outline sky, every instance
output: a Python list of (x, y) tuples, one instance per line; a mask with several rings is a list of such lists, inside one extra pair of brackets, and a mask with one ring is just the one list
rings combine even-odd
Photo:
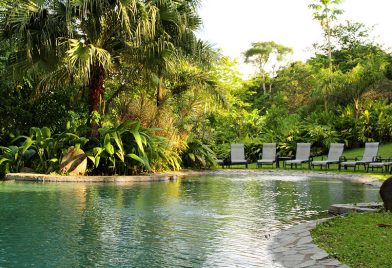
[[(240, 66), (240, 71), (247, 75), (254, 73), (252, 67), (243, 63), (242, 53), (251, 47), (252, 42), (274, 41), (279, 44), (293, 48), (294, 52), (288, 60), (305, 60), (311, 57), (313, 53), (312, 48), (313, 43), (323, 41), (322, 30), (319, 22), (313, 20), (312, 11), (308, 7), (312, 0), (203, 0), (199, 12), (203, 22), (203, 27), (198, 34), (200, 38), (209, 42), (216, 48), (221, 49), (223, 54), (238, 59)], [(346, 0), (338, 7), (345, 12), (337, 18), (342, 22), (349, 20), (363, 23), (368, 27), (374, 26), (373, 35), (376, 41), (384, 45), (386, 50), (392, 47), (392, 0)]]

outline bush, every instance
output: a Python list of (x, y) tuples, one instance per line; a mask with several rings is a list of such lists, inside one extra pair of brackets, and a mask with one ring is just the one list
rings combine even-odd
[(207, 168), (215, 165), (217, 160), (216, 155), (213, 150), (208, 147), (208, 146), (204, 144), (199, 140), (190, 140), (187, 144), (187, 148), (182, 154), (182, 160), (185, 167), (192, 168)]
[(154, 129), (145, 128), (141, 127), (139, 122), (135, 121), (128, 121), (116, 127), (109, 127), (98, 129), (99, 136), (96, 138), (87, 137), (85, 131), (65, 132), (53, 135), (49, 128), (31, 128), (28, 135), (21, 135), (11, 141), (9, 145), (0, 147), (0, 171), (3, 175), (9, 172), (18, 172), (24, 167), (32, 168), (34, 171), (46, 173), (58, 171), (62, 156), (66, 153), (71, 146), (83, 149), (86, 153), (89, 162), (89, 174), (103, 174), (107, 175), (118, 174), (122, 175), (167, 169), (180, 169), (180, 159), (177, 153), (173, 152), (169, 146), (166, 139), (158, 136), (153, 135)]

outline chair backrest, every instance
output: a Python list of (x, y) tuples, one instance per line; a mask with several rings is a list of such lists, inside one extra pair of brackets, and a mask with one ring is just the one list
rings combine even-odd
[(237, 161), (245, 160), (245, 156), (244, 145), (242, 144), (231, 144), (231, 161)]
[(331, 143), (330, 146), (328, 156), (328, 160), (333, 161), (339, 161), (339, 160), (343, 153), (344, 148), (344, 144), (342, 143)]
[(374, 161), (374, 160), (378, 153), (379, 143), (377, 142), (368, 142), (370, 143), (365, 143), (365, 147), (363, 156), (362, 161), (365, 161), (370, 162)]
[(297, 143), (296, 156), (296, 160), (307, 160), (311, 157), (310, 156), (311, 143)]
[(276, 143), (263, 143), (263, 148), (262, 159), (265, 160), (275, 160), (276, 156)]

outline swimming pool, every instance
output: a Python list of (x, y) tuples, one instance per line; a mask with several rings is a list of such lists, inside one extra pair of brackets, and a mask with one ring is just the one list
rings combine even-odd
[(187, 177), (171, 182), (132, 184), (73, 184), (0, 182), (0, 267), (21, 267), (25, 266), (48, 267), (243, 267), (273, 267), (268, 247), (272, 237), (275, 233), (293, 223), (324, 217), (329, 206), (334, 203), (379, 202), (378, 188), (343, 180), (327, 178), (315, 178), (304, 176), (235, 176), (213, 176)]

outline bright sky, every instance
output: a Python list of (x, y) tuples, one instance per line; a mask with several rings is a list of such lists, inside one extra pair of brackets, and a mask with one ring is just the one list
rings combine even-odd
[[(313, 43), (322, 41), (322, 30), (318, 22), (312, 19), (312, 11), (308, 7), (312, 0), (203, 0), (199, 13), (203, 20), (203, 28), (199, 34), (202, 39), (210, 42), (217, 48), (222, 49), (223, 54), (237, 59), (240, 63), (244, 62), (241, 53), (251, 47), (251, 42), (266, 41), (273, 41), (294, 49), (294, 53), (291, 57), (292, 60), (305, 60), (312, 55), (311, 47)], [(345, 12), (338, 17), (340, 22), (347, 20), (364, 23), (368, 27), (375, 26), (373, 33), (377, 42), (384, 44), (386, 49), (392, 47), (392, 0), (345, 0), (339, 7)], [(251, 67), (241, 63), (240, 70), (247, 75), (252, 72)]]

